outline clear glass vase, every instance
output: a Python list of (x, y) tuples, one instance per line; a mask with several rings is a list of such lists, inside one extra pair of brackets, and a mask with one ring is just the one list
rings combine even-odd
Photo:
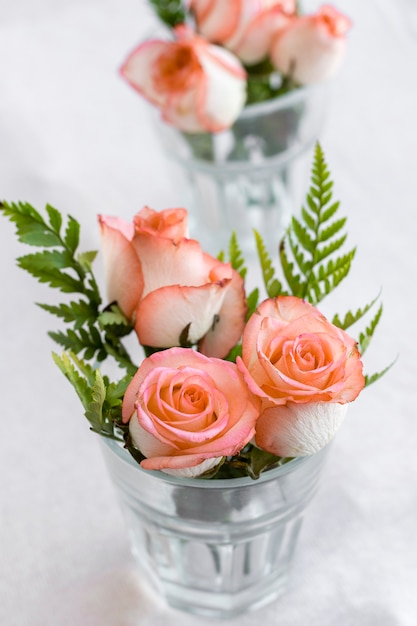
[(270, 253), (276, 253), (278, 244), (292, 213), (291, 167), (295, 160), (313, 145), (318, 138), (324, 121), (328, 92), (324, 85), (300, 88), (278, 98), (245, 107), (240, 116), (231, 128), (219, 133), (188, 134), (182, 132), (158, 119), (156, 126), (165, 154), (176, 162), (184, 171), (189, 193), (186, 201), (192, 222), (192, 232), (201, 242), (204, 248), (213, 253), (227, 246), (231, 231), (235, 229), (241, 246), (246, 253), (255, 251), (253, 228), (260, 232)]
[(102, 439), (102, 448), (107, 467), (116, 489), (125, 517), (133, 554), (144, 577), (171, 606), (190, 613), (221, 618), (227, 618), (259, 607), (276, 598), (284, 592), (305, 509), (315, 492), (327, 448), (312, 456), (293, 460), (282, 466), (264, 473), (258, 480), (244, 478), (213, 480), (176, 478), (163, 473), (142, 470), (126, 450), (112, 440)]

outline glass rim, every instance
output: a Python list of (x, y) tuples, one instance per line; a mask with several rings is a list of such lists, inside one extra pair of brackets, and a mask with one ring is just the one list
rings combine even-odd
[(312, 458), (317, 456), (321, 451), (311, 456), (297, 457), (278, 467), (266, 471), (260, 475), (258, 479), (253, 479), (249, 476), (245, 477), (218, 479), (213, 480), (207, 479), (192, 478), (173, 476), (158, 470), (143, 470), (122, 444), (110, 438), (104, 437), (100, 437), (102, 445), (104, 445), (123, 462), (138, 472), (150, 478), (158, 479), (173, 486), (182, 487), (189, 487), (207, 489), (216, 489), (235, 488), (249, 486), (255, 486), (262, 483), (268, 482), (291, 472), (303, 465)]

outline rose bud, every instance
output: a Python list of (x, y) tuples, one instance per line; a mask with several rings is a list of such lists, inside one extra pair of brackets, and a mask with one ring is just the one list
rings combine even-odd
[(243, 279), (232, 267), (203, 252), (198, 241), (183, 236), (188, 230), (185, 209), (168, 209), (159, 213), (146, 207), (135, 216), (134, 221), (130, 224), (118, 218), (99, 216), (108, 297), (110, 302), (116, 301), (124, 314), (134, 325), (137, 336), (142, 345), (157, 348), (198, 345), (199, 351), (208, 356), (223, 358), (240, 339), (244, 327), (247, 308)]
[(234, 53), (247, 65), (252, 65), (261, 61), (268, 55), (273, 35), (287, 24), (288, 17), (296, 12), (296, 0), (227, 0), (213, 0), (209, 2), (205, 0), (191, 0), (190, 7), (194, 14), (199, 32), (210, 41), (222, 44)]
[(334, 76), (338, 70), (344, 57), (346, 45), (346, 34), (351, 26), (351, 21), (332, 7), (328, 5), (323, 5), (316, 14), (312, 15), (295, 17), (290, 20), (285, 28), (276, 34), (273, 40), (270, 53), (272, 64), (283, 74), (290, 77), (296, 82), (302, 84), (310, 84), (322, 82)]

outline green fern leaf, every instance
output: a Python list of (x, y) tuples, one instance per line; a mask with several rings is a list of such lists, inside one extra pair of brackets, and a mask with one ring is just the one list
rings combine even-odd
[(315, 262), (318, 264), (326, 258), (333, 254), (343, 246), (346, 240), (347, 236), (345, 234), (344, 236), (330, 243), (326, 246), (316, 249)]
[(54, 232), (58, 235), (60, 235), (60, 231), (62, 224), (62, 217), (59, 211), (52, 207), (51, 205), (47, 204), (46, 206), (46, 210), (48, 214), (51, 227)]
[(340, 206), (340, 202), (338, 201), (336, 202), (335, 202), (329, 207), (322, 211), (321, 216), (321, 223), (323, 224), (330, 220), (337, 212)]
[(341, 218), (341, 219), (334, 221), (331, 225), (326, 228), (322, 230), (318, 236), (318, 242), (321, 243), (327, 241), (338, 233), (344, 226), (346, 222), (346, 218)]
[(78, 302), (71, 302), (68, 304), (61, 304), (56, 306), (38, 303), (38, 306), (44, 310), (62, 319), (67, 323), (73, 323), (76, 330), (88, 322), (93, 323), (97, 316), (98, 315), (97, 308), (93, 306), (89, 303), (83, 300), (79, 300)]
[(262, 238), (258, 231), (254, 231), (255, 238), (258, 256), (261, 268), (263, 280), (266, 292), (270, 298), (276, 297), (282, 293), (282, 284), (275, 276), (275, 271), (273, 267), (272, 262)]
[(256, 309), (258, 305), (259, 299), (259, 290), (260, 289), (256, 288), (248, 295), (247, 300), (247, 302), (248, 310), (246, 319), (250, 319), (249, 318)]
[(316, 246), (316, 242), (314, 238), (308, 234), (307, 229), (301, 224), (297, 218), (293, 217), (292, 220), (292, 226), (291, 230), (295, 237), (303, 248), (308, 252), (313, 253)]
[[(91, 425), (92, 430), (100, 434), (105, 433), (111, 433), (113, 429), (112, 424), (107, 424), (106, 428), (106, 423), (103, 417), (103, 407), (106, 396), (106, 389), (103, 378), (99, 370), (95, 370), (95, 379), (91, 389), (91, 400), (85, 412), (85, 415)], [(110, 426), (110, 430), (109, 432), (108, 426)]]
[(131, 375), (127, 373), (127, 375), (118, 381), (114, 383), (110, 383), (107, 387), (106, 394), (106, 402), (112, 407), (118, 406), (122, 403), (126, 390), (132, 379)]
[[(285, 242), (282, 240), (279, 250), (281, 266), (285, 279), (289, 287), (291, 294), (300, 297), (300, 295), (304, 290), (304, 283), (302, 283), (300, 275), (295, 273), (294, 268), (294, 264), (290, 261), (286, 252)], [(282, 292), (283, 295), (287, 295), (283, 290)]]
[(84, 377), (80, 375), (78, 371), (71, 361), (73, 355), (65, 352), (60, 356), (55, 353), (51, 353), (55, 363), (73, 386), (84, 408), (87, 409), (92, 399), (91, 389)]
[(383, 305), (381, 304), (378, 309), (375, 315), (363, 333), (360, 333), (359, 338), (359, 349), (362, 355), (364, 354), (366, 350), (369, 345), (378, 324), (381, 318), (383, 310)]
[(66, 228), (64, 242), (67, 248), (74, 254), (79, 244), (80, 225), (72, 216), (68, 216), (67, 226)]
[(54, 341), (69, 351), (75, 354), (78, 354), (84, 351), (84, 358), (89, 361), (95, 357), (99, 360), (102, 360), (108, 355), (102, 341), (99, 333), (94, 326), (90, 326), (88, 331), (86, 328), (81, 328), (77, 330), (68, 329), (66, 332), (60, 331), (50, 331), (48, 334)]
[(304, 208), (306, 207), (302, 207), (301, 210), (301, 214), (304, 221), (308, 228), (313, 231), (315, 230), (317, 225), (316, 222), (309, 212)]
[(62, 271), (58, 267), (68, 267), (71, 262), (66, 252), (52, 251), (54, 252), (44, 251), (44, 252), (24, 256), (17, 259), (18, 266), (28, 272), (37, 279), (40, 283), (46, 283), (64, 293), (82, 293), (83, 289), (83, 283), (66, 272)]
[(365, 375), (365, 387), (367, 387), (374, 383), (387, 373), (397, 361), (397, 359), (393, 361), (386, 367), (382, 370), (371, 375)]
[(30, 205), (26, 203), (14, 203), (10, 204), (4, 203), (0, 203), (0, 209), (16, 226), (17, 238), (23, 243), (34, 246), (51, 247), (60, 245), (60, 238), (45, 222), (41, 215)]
[(306, 260), (305, 256), (291, 235), (290, 234), (289, 239), (290, 248), (295, 262), (300, 270), (301, 270), (302, 274), (306, 275), (311, 269), (312, 263), (311, 259)]
[(86, 272), (90, 272), (92, 268), (92, 265), (98, 253), (97, 251), (87, 251), (77, 255), (77, 260), (80, 265)]
[(381, 294), (378, 294), (372, 301), (363, 308), (358, 308), (353, 314), (350, 310), (346, 313), (343, 319), (341, 319), (337, 313), (332, 319), (332, 323), (343, 330), (346, 330), (366, 315), (367, 312), (372, 308), (379, 298)]
[(230, 238), (229, 245), (229, 258), (232, 268), (236, 270), (244, 280), (247, 273), (247, 269), (245, 266), (245, 262), (243, 256), (242, 251), (239, 246), (237, 236), (235, 231), (233, 231)]

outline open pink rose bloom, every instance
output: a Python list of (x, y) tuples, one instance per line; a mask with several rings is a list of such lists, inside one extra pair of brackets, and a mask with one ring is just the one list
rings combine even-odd
[(256, 443), (262, 448), (280, 456), (304, 456), (318, 451), (332, 439), (346, 412), (346, 404), (356, 399), (365, 384), (360, 355), (355, 342), (346, 332), (333, 325), (311, 304), (292, 296), (281, 296), (275, 299), (265, 300), (251, 317), (244, 331), (242, 343), (242, 359), (238, 360), (238, 365), (251, 391), (262, 399), (262, 407), (256, 428)]
[(161, 470), (178, 475), (193, 477), (213, 468), (226, 456), (237, 454), (254, 436), (259, 400), (250, 393), (234, 363), (206, 357), (199, 353), (188, 349), (173, 348), (153, 354), (143, 361), (126, 392), (123, 404), (123, 420), (128, 422), (132, 438), (138, 449), (147, 457), (141, 464), (145, 469)]

